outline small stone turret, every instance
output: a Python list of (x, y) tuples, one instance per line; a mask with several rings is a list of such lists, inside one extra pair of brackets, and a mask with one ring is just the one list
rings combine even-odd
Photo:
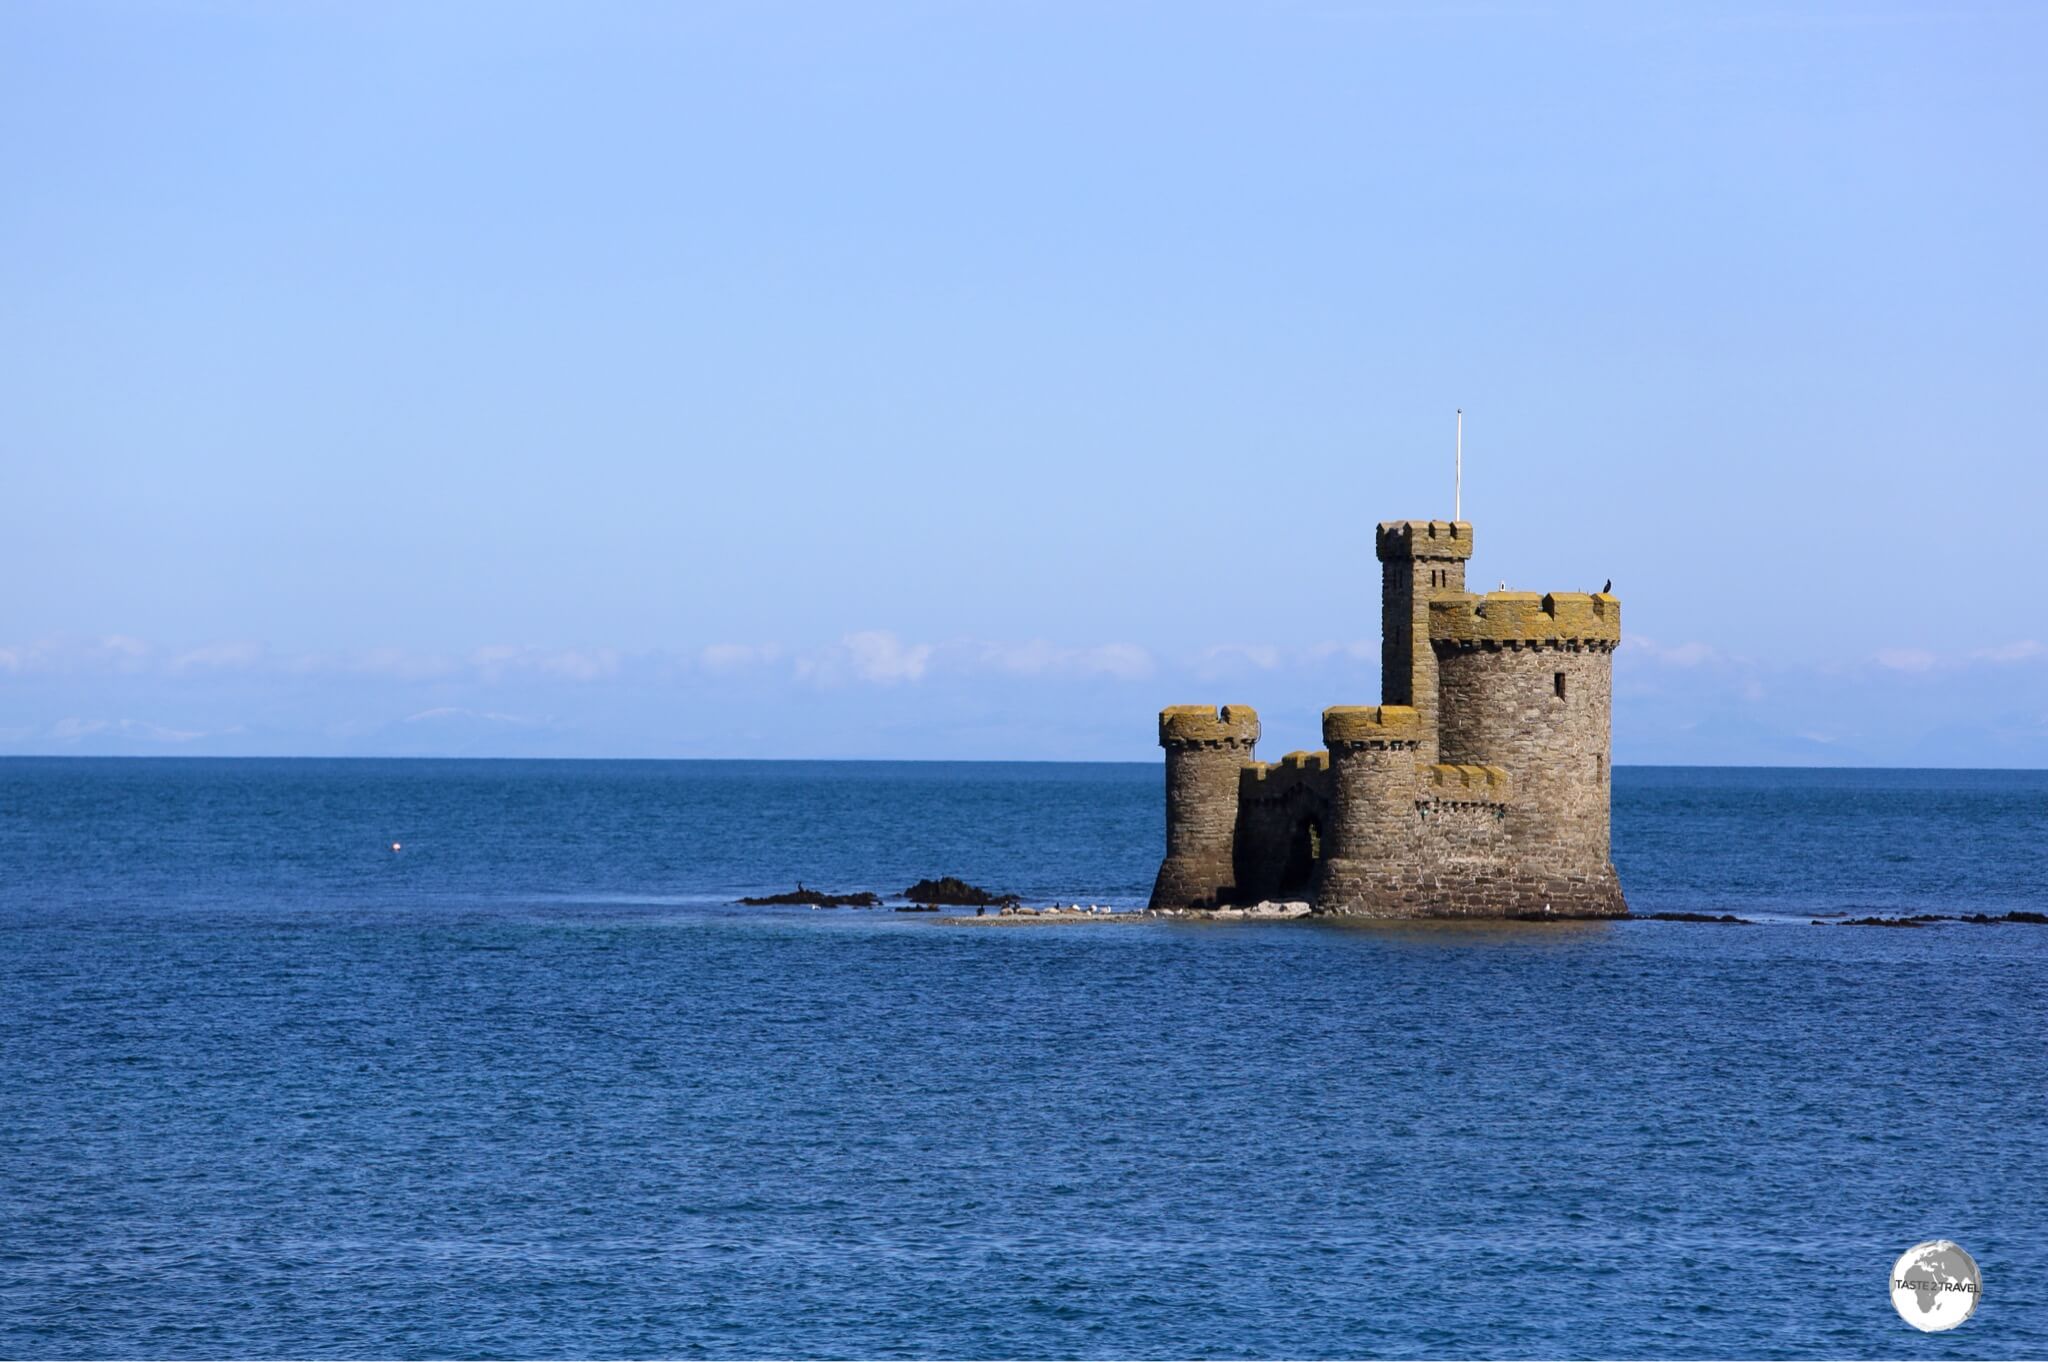
[(1153, 907), (1177, 909), (1306, 892), (1317, 911), (1382, 917), (1617, 916), (1628, 911), (1610, 859), (1611, 659), (1620, 642), (1620, 602), (1610, 594), (1496, 592), (1481, 597), (1464, 591), (1473, 527), (1462, 521), (1408, 520), (1380, 524), (1375, 549), (1382, 566), (1382, 705), (1331, 707), (1322, 716), (1327, 753), (1298, 753), (1268, 767), (1253, 760), (1259, 720), (1247, 706), (1179, 706), (1160, 714), (1160, 739), (1167, 752), (1167, 856), (1154, 886)]
[(1425, 730), (1421, 715), (1413, 706), (1333, 706), (1323, 712), (1323, 730), (1333, 778), (1326, 853), (1314, 891), (1315, 901), (1328, 910), (1383, 913), (1394, 905), (1390, 877), (1412, 858), (1412, 842), (1416, 834), (1414, 779)]
[(1166, 752), (1167, 854), (1156, 879), (1152, 899), (1153, 905), (1212, 906), (1230, 900), (1236, 882), (1235, 854), (1241, 768), (1254, 759), (1260, 727), (1256, 711), (1245, 705), (1182, 705), (1165, 708), (1159, 716), (1159, 742)]

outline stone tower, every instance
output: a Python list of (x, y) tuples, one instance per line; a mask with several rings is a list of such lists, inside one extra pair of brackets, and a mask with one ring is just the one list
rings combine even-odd
[(1240, 772), (1253, 757), (1260, 730), (1256, 712), (1246, 705), (1224, 705), (1219, 708), (1192, 705), (1168, 707), (1159, 717), (1159, 741), (1166, 752), (1167, 818), (1167, 852), (1155, 882), (1153, 900), (1212, 907), (1234, 896)]
[(1606, 594), (1493, 592), (1485, 596), (1454, 594), (1431, 602), (1430, 630), (1439, 670), (1441, 760), (1445, 763), (1499, 766), (1515, 774), (1517, 797), (1504, 811), (1506, 839), (1532, 899), (1563, 899), (1626, 911), (1610, 860), (1611, 661), (1620, 640), (1619, 601)]
[(1248, 706), (1176, 706), (1161, 712), (1159, 734), (1166, 752), (1167, 852), (1152, 893), (1153, 907), (1202, 907), (1304, 892), (1318, 911), (1370, 916), (1617, 916), (1628, 911), (1610, 859), (1611, 657), (1620, 640), (1620, 602), (1610, 594), (1466, 593), (1465, 569), (1474, 545), (1466, 522), (1396, 521), (1379, 525), (1375, 549), (1382, 566), (1383, 704), (1334, 706), (1323, 713), (1325, 750), (1266, 765), (1254, 759), (1259, 719)]
[(1425, 732), (1420, 760), (1427, 764), (1436, 762), (1437, 688), (1436, 662), (1429, 640), (1429, 603), (1439, 595), (1464, 592), (1466, 563), (1472, 552), (1472, 530), (1469, 522), (1397, 521), (1380, 524), (1376, 536), (1376, 554), (1382, 566), (1382, 699), (1384, 704), (1414, 707), (1420, 715)]
[(1312, 888), (1316, 902), (1351, 912), (1388, 911), (1398, 905), (1399, 890), (1389, 873), (1410, 858), (1414, 836), (1415, 775), (1427, 732), (1419, 708), (1390, 705), (1332, 707), (1323, 712), (1323, 731), (1333, 775), (1326, 855)]

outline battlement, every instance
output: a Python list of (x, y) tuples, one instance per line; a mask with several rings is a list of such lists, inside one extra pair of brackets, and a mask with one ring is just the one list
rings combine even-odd
[(1538, 645), (1571, 643), (1610, 649), (1620, 642), (1620, 602), (1610, 594), (1499, 592), (1480, 596), (1467, 593), (1449, 593), (1429, 601), (1429, 634), (1432, 644), (1461, 648)]
[(1244, 778), (1254, 782), (1264, 782), (1270, 777), (1281, 778), (1297, 775), (1326, 773), (1329, 768), (1329, 754), (1327, 750), (1313, 752), (1299, 751), (1289, 752), (1275, 762), (1249, 761), (1241, 768)]
[(1164, 708), (1159, 715), (1159, 743), (1166, 747), (1207, 746), (1253, 746), (1260, 735), (1260, 724), (1256, 710), (1246, 705), (1226, 705), (1219, 707), (1200, 705), (1180, 705)]
[(1504, 805), (1511, 801), (1514, 781), (1506, 769), (1496, 766), (1465, 764), (1436, 764), (1417, 767), (1417, 799), (1459, 803), (1479, 803)]
[(1420, 744), (1425, 735), (1425, 726), (1421, 714), (1410, 706), (1383, 705), (1379, 706), (1337, 706), (1326, 708), (1323, 713), (1323, 730), (1326, 743), (1333, 749), (1340, 747), (1410, 745)]
[(1282, 796), (1307, 782), (1318, 787), (1331, 768), (1328, 751), (1293, 751), (1274, 762), (1247, 761), (1239, 769), (1241, 797), (1251, 799), (1267, 796)]
[(1407, 520), (1382, 522), (1376, 532), (1376, 553), (1381, 561), (1422, 558), (1435, 559), (1470, 559), (1473, 551), (1472, 525), (1464, 521)]

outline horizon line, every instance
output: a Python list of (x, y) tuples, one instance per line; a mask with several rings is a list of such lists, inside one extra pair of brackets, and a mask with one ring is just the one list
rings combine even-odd
[[(0, 753), (0, 762), (225, 762), (248, 761), (291, 762), (448, 762), (613, 763), (622, 762), (719, 764), (952, 765), (1129, 766), (1163, 768), (1162, 760), (969, 757), (945, 758), (864, 757), (591, 756), (460, 754), (303, 754), (135, 753)], [(1870, 763), (1711, 763), (1613, 762), (1611, 770), (1958, 772), (2007, 772), (2048, 773), (2048, 766), (1998, 765), (1991, 766), (1889, 765)]]

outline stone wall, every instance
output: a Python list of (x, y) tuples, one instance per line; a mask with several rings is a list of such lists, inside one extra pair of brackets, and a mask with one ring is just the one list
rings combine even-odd
[(1416, 801), (1415, 812), (1418, 823), (1416, 842), (1427, 863), (1444, 872), (1481, 872), (1502, 862), (1506, 852), (1505, 804), (1457, 803), (1432, 799)]
[(1319, 862), (1326, 856), (1330, 813), (1330, 758), (1327, 752), (1291, 752), (1275, 764), (1251, 763), (1239, 771), (1239, 820), (1236, 839), (1236, 895), (1241, 901), (1250, 903), (1308, 898)]

